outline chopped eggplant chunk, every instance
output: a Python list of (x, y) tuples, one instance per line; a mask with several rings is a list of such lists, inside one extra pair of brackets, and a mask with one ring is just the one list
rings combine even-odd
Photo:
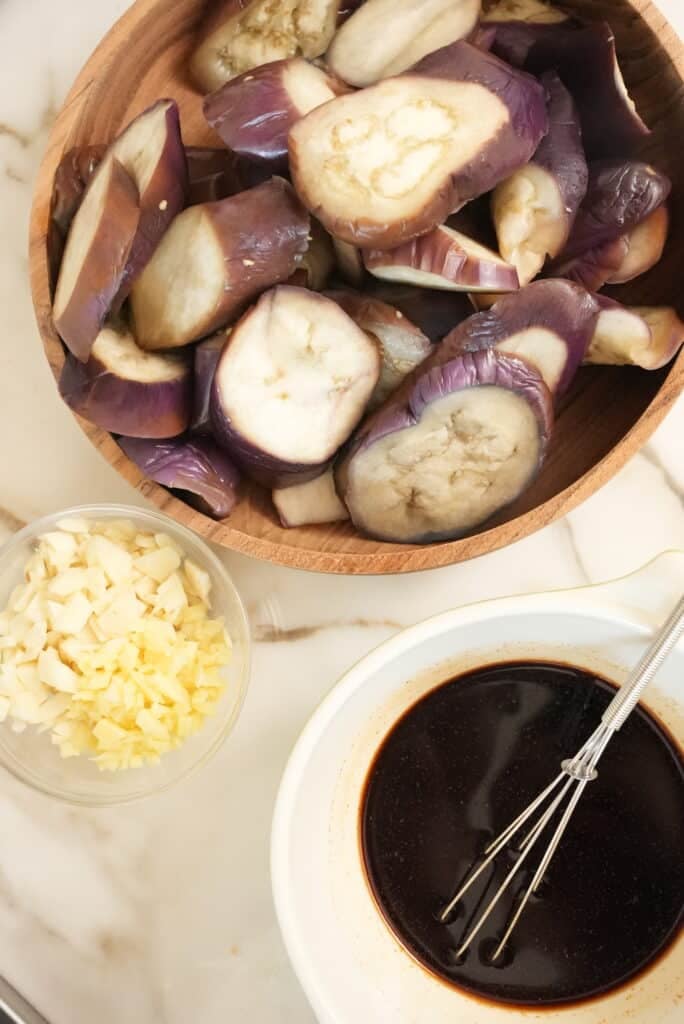
[(537, 281), (519, 292), (499, 299), (489, 310), (467, 320), (444, 338), (439, 350), (442, 356), (491, 348), (525, 360), (536, 369), (554, 396), (561, 394), (569, 387), (588, 350), (599, 312), (597, 301), (578, 285), (562, 280)]
[(213, 434), (253, 478), (273, 488), (310, 480), (319, 475), (359, 423), (380, 375), (380, 354), (377, 346), (335, 302), (319, 294), (288, 286), (281, 286), (263, 294), (254, 307), (235, 326), (220, 359), (214, 379), (211, 404)]
[(492, 211), (502, 257), (517, 269), (521, 285), (526, 285), (540, 273), (548, 257), (556, 258), (566, 244), (588, 187), (588, 170), (583, 148), (579, 118), (571, 96), (556, 74), (551, 71), (541, 78), (546, 90), (550, 130), (540, 144), (531, 162), (500, 184), (492, 195)]
[(224, 451), (211, 439), (203, 437), (186, 437), (161, 440), (146, 440), (122, 436), (117, 442), (123, 451), (141, 470), (147, 478), (170, 489), (180, 491), (184, 500), (206, 515), (219, 520), (227, 518), (231, 513), (237, 501), (240, 482), (240, 473)]
[(533, 479), (543, 460), (552, 427), (553, 416), (550, 394), (537, 372), (522, 361), (491, 349), (465, 354), (423, 372), (418, 371), (411, 384), (374, 414), (356, 437), (336, 472), (338, 490), (357, 529), (380, 540), (408, 543), (425, 543), (451, 539), (473, 530), (517, 498)]
[(327, 50), (335, 32), (341, 0), (222, 0), (201, 28), (198, 45), (191, 60), (191, 73), (204, 92), (211, 92), (235, 77), (269, 62), (299, 56), (309, 59), (319, 57)]
[(408, 69), (428, 54), (469, 36), (477, 26), (481, 4), (480, 0), (423, 0), (419, 4), (412, 0), (367, 0), (336, 33), (326, 57), (328, 66), (343, 80), (356, 87), (364, 87)]
[(519, 288), (518, 270), (497, 253), (475, 242), (472, 238), (443, 225), (390, 251), (366, 250), (364, 256), (365, 266), (375, 277), (385, 280), (437, 289), (471, 292), (484, 291), (509, 292)]
[(607, 284), (619, 284), (626, 283), (645, 273), (657, 265), (662, 257), (667, 240), (669, 228), (669, 212), (667, 206), (662, 205), (624, 237), (626, 253), (620, 265), (607, 279)]
[(275, 169), (285, 170), (287, 166), (289, 132), (292, 126), (313, 109), (335, 98), (341, 90), (338, 83), (319, 68), (299, 57), (266, 64), (229, 81), (218, 90), (205, 98), (203, 107), (206, 120), (216, 131), (230, 150), (247, 158), (268, 163)]
[(64, 155), (56, 171), (53, 186), (47, 244), (50, 279), (50, 286), (53, 291), (58, 277), (67, 236), (74, 217), (79, 207), (88, 184), (106, 151), (106, 145), (74, 147)]
[(391, 249), (432, 229), (471, 199), (489, 191), (531, 158), (548, 127), (543, 88), (536, 80), (465, 42), (458, 42), (426, 57), (409, 72), (323, 105), (298, 122), (290, 133), (290, 165), (295, 188), (305, 204), (331, 234), (361, 248)]
[(680, 350), (684, 341), (684, 325), (675, 310), (669, 307), (625, 307), (604, 296), (596, 296), (600, 306), (600, 312), (590, 346), (585, 359), (586, 363), (604, 365), (624, 365), (637, 366), (647, 370), (655, 370), (667, 365)]
[(53, 307), (54, 325), (71, 353), (82, 362), (87, 361), (124, 277), (140, 216), (136, 185), (117, 159), (110, 159), (94, 176), (71, 226), (62, 260)]
[(275, 178), (261, 186), (219, 202), (191, 207), (178, 216), (135, 286), (131, 298), (136, 337), (141, 347), (151, 350), (179, 347), (203, 337), (237, 317), (248, 303), (266, 288), (289, 278), (301, 261), (309, 242), (309, 218), (287, 181)]
[(382, 366), (380, 377), (369, 403), (369, 409), (376, 408), (394, 391), (408, 374), (425, 359), (432, 349), (431, 341), (398, 309), (370, 296), (348, 291), (332, 291), (325, 293), (337, 302), (362, 330), (373, 337), (381, 348)]
[(97, 337), (88, 360), (84, 364), (68, 354), (59, 382), (60, 394), (69, 407), (85, 419), (108, 431), (144, 438), (168, 438), (182, 433), (189, 424), (192, 402), (192, 365), (187, 353), (147, 353), (138, 347), (132, 335), (123, 326), (111, 324), (104, 327)]
[(272, 490), (272, 499), (282, 524), (285, 528), (324, 524), (348, 520), (349, 515), (336, 490), (333, 470), (329, 469), (319, 477), (305, 483), (285, 488)]

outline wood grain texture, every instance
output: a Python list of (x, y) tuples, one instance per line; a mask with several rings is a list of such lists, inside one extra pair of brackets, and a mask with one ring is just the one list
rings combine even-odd
[[(645, 443), (684, 388), (684, 352), (670, 369), (650, 374), (631, 369), (593, 368), (583, 369), (559, 416), (553, 447), (543, 472), (526, 494), (481, 533), (453, 542), (421, 547), (380, 543), (360, 537), (348, 524), (286, 530), (281, 527), (265, 493), (251, 488), (228, 522), (217, 523), (190, 509), (162, 488), (143, 479), (138, 469), (125, 457), (109, 434), (79, 419), (82, 428), (104, 457), (162, 510), (210, 540), (255, 557), (308, 570), (352, 574), (394, 573), (423, 570), (469, 559), (517, 541), (562, 516), (602, 486)], [(174, 97), (180, 105), (185, 143), (200, 145), (217, 142), (201, 115), (201, 101), (184, 72), (195, 29), (206, 0), (138, 0), (103, 40), (78, 77), (54, 125), (36, 186), (30, 233), (30, 270), (35, 311), (47, 358), (57, 378), (65, 357), (52, 323), (46, 242), (53, 177), (63, 153), (74, 145), (110, 142), (134, 116), (159, 97)], [(643, 152), (672, 176), (674, 182), (673, 227), (661, 266), (633, 284), (611, 290), (616, 299), (636, 304), (673, 304), (684, 318), (684, 290), (681, 271), (684, 255), (684, 44), (650, 0), (575, 0), (561, 5), (591, 20), (607, 19), (615, 30), (624, 73), (641, 113), (654, 130)]]

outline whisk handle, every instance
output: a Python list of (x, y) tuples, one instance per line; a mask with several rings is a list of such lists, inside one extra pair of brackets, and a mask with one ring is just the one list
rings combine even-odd
[(683, 596), (640, 660), (607, 708), (602, 717), (603, 724), (615, 732), (619, 730), (636, 706), (646, 688), (651, 682), (679, 640), (684, 634), (684, 596)]

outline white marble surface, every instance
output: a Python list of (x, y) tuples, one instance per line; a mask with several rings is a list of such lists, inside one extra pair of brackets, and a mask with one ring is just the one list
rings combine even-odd
[[(604, 489), (565, 520), (508, 549), (464, 565), (401, 579), (318, 577), (260, 564), (239, 556), (225, 556), (248, 605), (256, 639), (253, 678), (244, 712), (233, 738), (203, 772), (168, 795), (133, 806), (99, 812), (71, 809), (41, 797), (0, 773), (0, 971), (55, 1024), (175, 1024), (249, 1021), (253, 1024), (310, 1024), (313, 1018), (287, 962), (272, 909), (268, 870), (268, 836), (273, 801), (285, 759), (307, 716), (345, 668), (397, 628), (454, 605), (491, 596), (598, 581), (633, 569), (664, 548), (684, 546), (684, 399), (680, 401), (648, 446)], [(51, 119), (78, 69), (105, 30), (128, 5), (126, 0), (0, 0), (0, 306), (4, 318), (0, 354), (0, 540), (23, 522), (67, 504), (100, 500), (143, 501), (91, 448), (59, 400), (42, 353), (30, 305), (26, 243), (32, 182)], [(661, 6), (684, 34), (682, 0), (661, 0)]]

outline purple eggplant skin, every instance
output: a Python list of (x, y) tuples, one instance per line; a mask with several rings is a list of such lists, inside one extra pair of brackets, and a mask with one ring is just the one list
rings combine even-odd
[(138, 467), (146, 478), (175, 491), (180, 491), (186, 501), (201, 512), (217, 520), (222, 520), (230, 516), (238, 500), (241, 477), (239, 471), (226, 453), (211, 438), (188, 436), (159, 440), (152, 440), (121, 436), (116, 440), (123, 451)]
[[(431, 366), (431, 359), (417, 370), (408, 382), (362, 425), (336, 469), (337, 489), (348, 509), (354, 525), (363, 532), (379, 540), (404, 543), (424, 544), (450, 540), (471, 532), (519, 495), (529, 484), (541, 466), (549, 443), (553, 427), (553, 407), (550, 393), (538, 373), (525, 362), (490, 349), (460, 355)], [(363, 507), (369, 500), (364, 481), (355, 480), (356, 469), (373, 446), (390, 435), (399, 434), (420, 426), (423, 416), (435, 402), (461, 391), (474, 388), (484, 390), (501, 389), (515, 393), (526, 402), (536, 422), (536, 442), (531, 469), (515, 493), (503, 504), (495, 508), (489, 508), (483, 517), (458, 526), (453, 524), (443, 529), (421, 529), (406, 535), (399, 527), (394, 532), (387, 517), (380, 513), (375, 523), (369, 523)], [(409, 491), (405, 505), (410, 508), (414, 499), (414, 491), (409, 479)], [(421, 459), (411, 467), (410, 472), (420, 471)], [(434, 505), (426, 517), (434, 520)], [(440, 481), (446, 489), (448, 481)]]
[(589, 163), (589, 178), (587, 192), (566, 245), (556, 261), (547, 269), (554, 274), (556, 263), (561, 264), (615, 240), (630, 231), (666, 202), (672, 188), (670, 178), (645, 162), (616, 159)]
[(194, 347), (194, 375), (193, 408), (190, 428), (194, 434), (211, 435), (210, 401), (211, 397), (211, 390), (217, 364), (221, 354), (227, 342), (230, 331), (222, 330)]
[(245, 184), (243, 174), (238, 156), (226, 148), (196, 147), (186, 147), (186, 155), (188, 170), (188, 205), (197, 205), (208, 202), (216, 202), (239, 193), (249, 186)]
[(66, 152), (59, 164), (54, 178), (47, 243), (50, 284), (52, 290), (56, 285), (67, 235), (70, 227), (92, 175), (99, 165), (106, 150), (104, 145), (73, 147)]
[(533, 158), (532, 162), (550, 173), (557, 183), (565, 211), (569, 236), (582, 203), (586, 196), (589, 184), (589, 171), (582, 141), (582, 132), (577, 108), (572, 96), (554, 71), (543, 74), (540, 80), (546, 91), (549, 120), (549, 132), (541, 142)]
[(652, 133), (637, 112), (624, 84), (617, 59), (614, 34), (609, 24), (601, 22), (578, 29), (559, 29), (536, 41), (530, 50), (525, 63), (525, 69), (536, 75), (550, 69), (556, 69), (575, 100), (580, 113), (585, 151), (591, 160), (632, 153)]
[(491, 31), (494, 35), (488, 48), (498, 57), (516, 68), (527, 69), (530, 55), (536, 46), (550, 46), (559, 38), (565, 41), (570, 33), (580, 28), (580, 23), (569, 17), (564, 21), (549, 23), (537, 23), (518, 21), (494, 22), (485, 22), (482, 26), (483, 32)]
[(497, 348), (513, 336), (536, 330), (549, 330), (562, 339), (566, 352), (566, 360), (555, 390), (555, 396), (562, 395), (569, 387), (588, 350), (600, 310), (596, 299), (583, 288), (573, 282), (562, 280), (543, 280), (534, 282), (517, 293), (501, 297), (490, 309), (472, 316), (444, 338), (438, 349), (440, 359), (450, 358), (463, 353)]
[[(390, 249), (431, 230), (471, 200), (489, 191), (530, 159), (548, 128), (544, 89), (532, 76), (516, 71), (492, 55), (461, 40), (428, 55), (407, 72), (350, 95), (342, 96), (312, 111), (292, 128), (289, 139), (290, 167), (294, 185), (303, 202), (332, 235), (360, 248)], [(426, 106), (426, 131), (431, 131), (430, 109), (435, 107), (435, 95), (440, 96), (439, 109), (451, 117), (453, 128), (443, 123), (427, 141), (435, 152), (427, 173), (396, 158), (402, 152), (389, 119), (410, 104), (421, 110)], [(493, 128), (473, 152), (457, 150), (454, 132), (463, 119), (463, 90), (467, 88), (469, 97), (477, 87), (490, 114), (483, 123)], [(376, 144), (387, 153), (386, 163), (375, 168), (371, 177), (358, 171), (357, 153)], [(359, 117), (369, 125), (369, 135), (340, 147), (338, 140)], [(396, 190), (396, 179), (401, 179), (401, 195), (386, 195), (382, 190), (385, 177)], [(356, 190), (353, 204), (350, 198), (351, 186)]]
[(466, 293), (427, 289), (418, 287), (374, 280), (365, 289), (365, 293), (399, 310), (435, 344), (457, 326), (472, 315), (473, 309)]
[(623, 235), (593, 249), (564, 261), (559, 260), (552, 264), (553, 277), (565, 278), (578, 284), (595, 293), (605, 286), (613, 275), (618, 272), (628, 255), (629, 249), (629, 235)]

